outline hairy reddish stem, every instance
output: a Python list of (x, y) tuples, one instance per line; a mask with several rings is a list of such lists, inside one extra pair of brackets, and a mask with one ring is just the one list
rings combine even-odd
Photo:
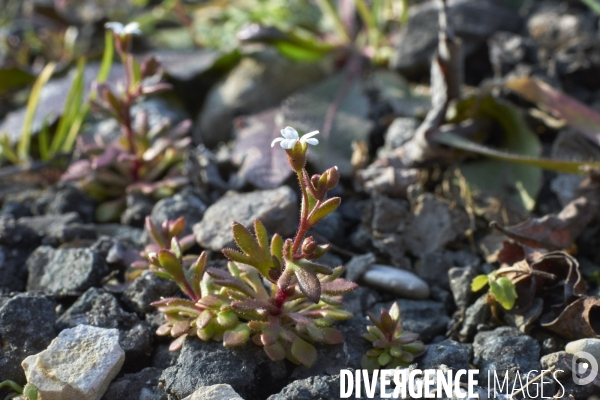
[(288, 296), (287, 295), (286, 291), (281, 289), (282, 288), (278, 288), (277, 291), (275, 299), (275, 302), (278, 309), (281, 309)]
[(306, 232), (310, 227), (308, 220), (308, 196), (305, 185), (303, 183), (303, 175), (307, 172), (303, 169), (299, 171), (296, 171), (298, 179), (302, 194), (302, 208), (300, 218), (299, 227), (293, 243), (292, 252), (294, 255), (297, 253)]

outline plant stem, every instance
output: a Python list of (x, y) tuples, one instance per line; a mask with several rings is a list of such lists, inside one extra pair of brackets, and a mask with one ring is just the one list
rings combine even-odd
[(317, 4), (323, 13), (332, 19), (336, 33), (341, 41), (342, 39), (343, 44), (347, 44), (350, 42), (350, 38), (348, 32), (347, 32), (343, 22), (340, 17), (335, 7), (330, 0), (318, 0)]
[(306, 188), (303, 182), (303, 173), (305, 173), (304, 169), (296, 171), (302, 194), (302, 208), (300, 218), (299, 227), (296, 235), (294, 239), (292, 250), (292, 254), (296, 254), (301, 244), (305, 234), (309, 227), (308, 218), (308, 196)]

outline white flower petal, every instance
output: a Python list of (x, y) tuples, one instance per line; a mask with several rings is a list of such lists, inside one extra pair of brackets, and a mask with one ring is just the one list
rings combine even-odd
[(107, 29), (111, 30), (117, 34), (122, 34), (124, 31), (124, 25), (118, 22), (108, 22), (103, 26)]
[(139, 23), (137, 22), (132, 22), (128, 24), (123, 28), (123, 32), (126, 34), (134, 34), (139, 35), (142, 33), (139, 27), (140, 27)]
[(293, 138), (291, 139), (283, 139), (281, 142), (281, 147), (285, 149), (292, 149), (295, 145), (297, 143), (298, 139)]
[(293, 128), (289, 126), (287, 126), (287, 127), (281, 130), (281, 134), (284, 138), (289, 139), (295, 139), (297, 140), (299, 136), (297, 131)]
[(276, 143), (285, 140), (282, 138), (277, 138), (273, 140), (271, 144), (271, 148), (272, 146), (273, 148)]
[(320, 142), (315, 138), (311, 138), (303, 140), (303, 142), (307, 143), (311, 145), (316, 145)]
[(315, 131), (313, 131), (304, 135), (303, 135), (301, 139), (305, 140), (314, 136), (320, 133), (319, 132), (318, 130)]

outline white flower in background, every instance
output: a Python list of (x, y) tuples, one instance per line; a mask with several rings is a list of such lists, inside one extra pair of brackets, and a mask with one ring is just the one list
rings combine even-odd
[(317, 139), (311, 137), (317, 135), (320, 131), (313, 131), (304, 135), (300, 139), (298, 133), (294, 128), (288, 126), (280, 131), (283, 138), (277, 138), (272, 141), (271, 148), (276, 144), (274, 143), (280, 142), (281, 147), (288, 150), (293, 148), (298, 141), (308, 144), (312, 145), (316, 145), (319, 143)]
[(139, 23), (135, 22), (128, 23), (126, 26), (118, 22), (109, 22), (104, 25), (106, 29), (112, 30), (116, 34), (120, 36), (129, 35), (141, 35), (142, 33), (139, 27)]

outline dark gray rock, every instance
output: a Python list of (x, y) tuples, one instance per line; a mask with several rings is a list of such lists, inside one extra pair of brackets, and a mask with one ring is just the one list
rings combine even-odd
[(101, 400), (162, 400), (167, 398), (164, 392), (158, 388), (158, 380), (162, 371), (161, 369), (149, 367), (132, 374), (127, 374), (111, 383), (108, 389)]
[(429, 285), (438, 286), (444, 289), (450, 289), (448, 272), (453, 263), (453, 254), (449, 251), (438, 251), (438, 252), (426, 254), (421, 257), (420, 262), (415, 265), (415, 270), (418, 276), (425, 280)]
[(262, 349), (250, 342), (241, 347), (225, 348), (222, 343), (212, 341), (204, 342), (196, 338), (187, 337), (178, 357), (177, 364), (163, 371), (160, 379), (170, 400), (181, 400), (195, 391), (202, 386), (208, 386), (219, 383), (231, 385), (243, 398), (250, 399), (265, 398), (271, 394), (278, 392), (284, 386), (289, 374), (287, 362), (273, 362), (267, 357)]
[(77, 213), (72, 212), (60, 215), (47, 215), (19, 218), (18, 223), (34, 231), (41, 237), (48, 235), (54, 230), (55, 232), (62, 227), (77, 223), (81, 223), (82, 221)]
[(537, 48), (534, 40), (528, 37), (524, 37), (510, 32), (500, 31), (495, 33), (489, 38), (488, 43), (490, 59), (495, 72), (498, 77), (506, 75), (512, 71), (519, 65), (524, 63), (530, 65), (535, 64), (537, 60), (537, 56), (536, 52)]
[(94, 218), (96, 203), (92, 198), (77, 188), (71, 185), (61, 185), (56, 190), (49, 193), (50, 199), (45, 210), (45, 214), (52, 215), (60, 215), (75, 212), (80, 217), (82, 222), (86, 223), (90, 223), (94, 222)]
[(344, 309), (350, 312), (354, 315), (354, 318), (360, 318), (365, 317), (367, 312), (377, 303), (382, 302), (382, 296), (376, 291), (364, 286), (359, 286), (356, 290), (344, 295), (343, 299), (344, 303)]
[(510, 381), (514, 380), (517, 374), (524, 375), (533, 370), (540, 371), (540, 346), (532, 337), (522, 334), (518, 329), (510, 327), (499, 327), (492, 331), (479, 332), (475, 337), (473, 345), (474, 355), (473, 364), (479, 368), (479, 384), (484, 387), (487, 386), (487, 381), (488, 371), (493, 371), (499, 376), (504, 376), (507, 371)]
[(0, 216), (0, 293), (21, 292), (25, 290), (27, 278), (27, 268), (25, 262), (27, 258), (31, 253), (40, 243), (40, 237), (35, 231), (28, 227), (18, 224), (16, 220), (10, 214)]
[(453, 267), (448, 270), (449, 285), (456, 305), (459, 309), (466, 308), (470, 303), (473, 296), (471, 289), (471, 282), (478, 274), (477, 268), (469, 266), (467, 267)]
[(468, 341), (477, 332), (490, 326), (491, 308), (486, 299), (487, 295), (486, 293), (479, 298), (470, 306), (466, 310), (464, 320), (459, 332), (460, 337)]
[(406, 142), (411, 139), (415, 131), (420, 124), (419, 120), (413, 118), (399, 117), (401, 118), (396, 118), (388, 128), (385, 135), (385, 148), (388, 150), (392, 150), (402, 146)]
[(294, 379), (303, 379), (312, 376), (327, 374), (339, 374), (340, 369), (345, 369), (349, 368), (358, 369), (363, 355), (372, 347), (370, 343), (361, 336), (367, 332), (366, 327), (369, 323), (366, 318), (359, 316), (355, 318), (333, 326), (341, 331), (344, 338), (344, 343), (335, 345), (328, 345), (316, 344), (318, 356), (317, 360), (314, 365), (310, 368), (301, 365), (296, 367), (291, 376)]
[[(254, 113), (275, 106), (295, 91), (319, 80), (324, 76), (329, 62), (313, 63), (300, 63), (292, 61), (272, 50), (268, 50), (244, 57), (225, 79), (216, 84), (210, 91), (198, 117), (193, 136), (196, 143), (202, 143), (211, 148), (222, 142), (230, 141), (233, 128), (233, 117), (238, 115)], [(294, 79), (288, 78), (294, 75)]]
[(154, 201), (152, 197), (141, 193), (134, 193), (136, 192), (127, 194), (126, 199), (126, 207), (121, 216), (121, 224), (140, 228), (144, 228), (145, 219), (152, 211), (154, 205)]
[(192, 229), (195, 224), (201, 221), (204, 214), (207, 208), (206, 204), (190, 190), (184, 190), (184, 191), (168, 198), (163, 199), (156, 203), (152, 209), (151, 217), (154, 223), (159, 226), (166, 220), (174, 220), (182, 216), (185, 218), (186, 224), (185, 235), (192, 233)]
[(224, 248), (235, 246), (231, 229), (231, 224), (235, 221), (253, 230), (252, 226), (255, 219), (259, 219), (265, 226), (270, 233), (278, 233), (285, 237), (290, 236), (296, 231), (298, 215), (296, 194), (286, 185), (277, 189), (257, 191), (249, 193), (230, 193), (221, 198), (207, 209), (201, 222), (195, 225), (193, 229), (197, 241), (202, 247), (219, 252)]
[(25, 294), (21, 294), (11, 298), (0, 298), (0, 378), (14, 380), (21, 384), (25, 384), (25, 375), (20, 363), (28, 356), (33, 355), (45, 350), (50, 343), (56, 336), (54, 329), (55, 315), (55, 303), (45, 297)]
[(149, 359), (152, 352), (151, 341), (151, 332), (147, 324), (140, 320), (136, 314), (126, 312), (122, 309), (113, 295), (97, 288), (90, 288), (62, 315), (58, 318), (56, 323), (57, 329), (63, 330), (81, 325), (89, 325), (104, 328), (114, 328), (119, 330), (119, 345), (125, 351), (126, 359), (125, 369), (141, 361)]
[(27, 268), (25, 262), (31, 251), (30, 249), (14, 248), (0, 245), (0, 293), (21, 292), (25, 291), (27, 279)]
[[(491, 0), (472, 1), (468, 0), (449, 0), (448, 5), (448, 19), (451, 23), (457, 36), (462, 39), (464, 55), (468, 55), (476, 51), (495, 31), (504, 31), (515, 32), (521, 27), (522, 21), (516, 9), (497, 1)], [(391, 61), (392, 67), (399, 70), (406, 75), (414, 76), (426, 71), (438, 43), (438, 12), (437, 3), (433, 1), (427, 1), (413, 7), (409, 10), (409, 21), (401, 30), (397, 42), (396, 52)]]
[[(414, 300), (398, 299), (397, 301), (401, 311), (401, 322), (405, 330), (420, 334), (419, 339), (427, 344), (437, 335), (443, 334), (447, 331), (447, 326), (450, 320), (445, 307), (443, 303), (429, 300)], [(376, 316), (380, 315), (380, 311), (384, 308), (389, 310), (394, 301), (376, 304), (372, 311)]]
[(58, 295), (76, 292), (82, 292), (93, 286), (98, 286), (101, 280), (108, 272), (108, 268), (103, 258), (96, 252), (89, 249), (75, 248), (57, 249), (47, 246), (40, 246), (27, 259), (28, 274), (27, 291), (41, 291)]
[(98, 235), (105, 235), (115, 239), (123, 241), (127, 241), (134, 244), (140, 248), (144, 248), (146, 237), (144, 230), (137, 228), (123, 225), (119, 224), (97, 224), (95, 225)]
[(455, 341), (448, 338), (447, 340), (429, 345), (427, 350), (423, 356), (419, 359), (418, 363), (419, 369), (437, 369), (443, 364), (455, 370), (458, 369), (469, 369), (469, 351), (466, 347)]
[[(33, 228), (24, 224), (19, 223), (10, 215), (2, 215), (0, 218), (0, 245), (7, 246), (13, 248), (15, 247), (32, 249), (38, 246), (41, 242), (40, 236), (37, 231)], [(22, 220), (23, 218), (18, 219)]]
[(376, 256), (372, 253), (368, 253), (366, 254), (352, 257), (352, 258), (345, 266), (346, 279), (355, 282), (376, 262)]
[(544, 356), (540, 359), (540, 362), (542, 369), (550, 369), (554, 367), (556, 372), (555, 376), (559, 378), (563, 378), (567, 377), (571, 375), (571, 364), (564, 360), (568, 357), (568, 353), (564, 351), (559, 351), (557, 352), (551, 353)]
[(340, 395), (340, 375), (335, 375), (333, 376), (314, 376), (304, 379), (295, 381), (283, 388), (280, 392), (269, 397), (267, 400), (302, 400), (325, 399), (338, 399)]
[(172, 297), (177, 293), (179, 289), (176, 283), (157, 276), (153, 273), (149, 271), (144, 271), (142, 275), (133, 280), (121, 297), (122, 302), (131, 310), (141, 315), (152, 312), (156, 309), (150, 305), (153, 302), (161, 299), (161, 297), (167, 298)]

